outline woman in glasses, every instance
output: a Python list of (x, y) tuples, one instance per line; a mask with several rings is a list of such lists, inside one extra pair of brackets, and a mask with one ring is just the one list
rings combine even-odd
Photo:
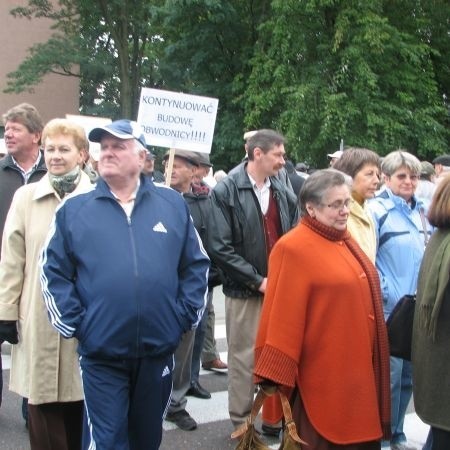
[(368, 149), (362, 148), (348, 148), (343, 153), (340, 159), (335, 163), (334, 168), (343, 172), (352, 177), (353, 181), (351, 190), (353, 199), (347, 224), (347, 228), (351, 234), (374, 264), (375, 263), (376, 249), (376, 239), (375, 226), (370, 212), (367, 207), (367, 200), (374, 197), (380, 183), (380, 157), (374, 152)]
[[(414, 195), (418, 184), (421, 167), (420, 161), (413, 155), (403, 150), (390, 152), (383, 160), (381, 169), (384, 180), (384, 188), (380, 194), (368, 203), (375, 221), (378, 246), (376, 258), (376, 266), (379, 273), (383, 298), (384, 313), (386, 320), (400, 298), (407, 294), (415, 294), (416, 290), (419, 270), (427, 241), (432, 229), (427, 220), (423, 202)], [(411, 362), (392, 356), (390, 361), (391, 369), (392, 436), (390, 442), (391, 450), (408, 450), (416, 448), (408, 445), (403, 428), (404, 418), (412, 393)]]
[(325, 169), (314, 173), (306, 180), (300, 192), (301, 219), (299, 225), (279, 240), (272, 251), (269, 262), (268, 284), (265, 295), (255, 349), (255, 380), (265, 386), (279, 385), (290, 395), (295, 421), (301, 438), (314, 450), (329, 450), (333, 449), (372, 450), (379, 449), (381, 440), (390, 431), (390, 411), (389, 360), (387, 334), (383, 316), (379, 277), (373, 264), (347, 230), (347, 222), (352, 202), (350, 177), (335, 169)]

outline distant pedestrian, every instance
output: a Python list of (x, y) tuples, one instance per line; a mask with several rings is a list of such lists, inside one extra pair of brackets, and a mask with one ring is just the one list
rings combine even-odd
[(415, 193), (417, 197), (422, 199), (427, 202), (427, 206), (431, 203), (434, 193), (437, 187), (435, 181), (436, 177), (436, 173), (434, 167), (430, 162), (426, 161), (421, 161), (421, 168), (420, 179)]
[(343, 151), (342, 150), (338, 150), (332, 153), (328, 154), (327, 155), (327, 156), (329, 160), (329, 165), (330, 167), (334, 167), (335, 163), (339, 160), (343, 153)]

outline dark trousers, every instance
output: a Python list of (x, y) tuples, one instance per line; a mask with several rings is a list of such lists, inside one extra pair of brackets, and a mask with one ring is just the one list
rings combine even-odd
[(121, 360), (107, 360), (85, 357), (80, 357), (80, 364), (82, 376), (86, 411), (83, 430), (83, 449), (97, 448), (103, 450), (158, 450), (162, 439), (162, 422), (169, 403), (172, 386), (173, 355), (161, 357), (151, 357)]
[(432, 444), (431, 449), (434, 450), (446, 450), (450, 449), (450, 432), (445, 430), (433, 427), (431, 427), (432, 437)]
[(4, 342), (0, 340), (0, 405), (1, 407), (2, 399), (3, 381), (2, 365), (1, 348), (1, 344)]
[[(200, 366), (201, 360), (201, 356), (203, 348), (205, 337), (208, 319), (208, 307), (206, 307), (204, 313), (200, 322), (195, 332), (195, 337), (192, 357), (191, 376), (191, 383), (199, 381)], [(208, 304), (212, 301), (212, 297), (213, 293), (211, 289), (207, 294)]]
[(81, 450), (81, 444), (83, 417), (83, 401), (75, 401), (77, 402), (51, 403), (36, 405), (28, 404), (28, 422), (31, 450)]

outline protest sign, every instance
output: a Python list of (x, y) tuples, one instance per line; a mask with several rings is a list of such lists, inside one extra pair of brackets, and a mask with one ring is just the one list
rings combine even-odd
[(218, 105), (218, 99), (147, 88), (142, 88), (137, 121), (141, 126), (149, 145), (181, 149), (205, 153), (210, 153), (213, 137)]

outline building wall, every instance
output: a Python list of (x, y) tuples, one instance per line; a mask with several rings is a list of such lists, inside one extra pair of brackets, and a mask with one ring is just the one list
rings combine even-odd
[[(23, 6), (27, 4), (26, 0), (0, 0), (0, 114), (4, 114), (11, 107), (23, 102), (32, 103), (40, 112), (44, 121), (57, 117), (65, 117), (65, 113), (78, 114), (79, 110), (79, 79), (75, 77), (68, 77), (51, 74), (45, 76), (40, 84), (33, 87), (33, 93), (23, 92), (19, 94), (7, 94), (3, 92), (7, 85), (7, 74), (16, 70), (28, 54), (27, 49), (39, 42), (46, 42), (52, 33), (50, 20), (44, 19), (35, 19), (15, 18), (10, 14), (10, 10), (18, 6)], [(0, 125), (4, 124), (0, 120)]]

